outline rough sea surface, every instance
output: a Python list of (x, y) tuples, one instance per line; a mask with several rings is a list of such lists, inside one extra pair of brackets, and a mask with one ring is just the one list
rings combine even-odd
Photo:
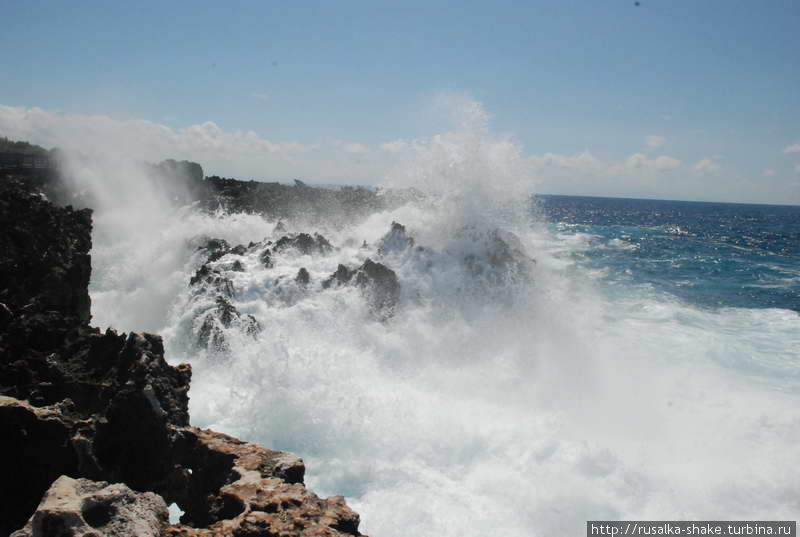
[(800, 311), (800, 206), (784, 206), (603, 198), (567, 196), (539, 196), (537, 200), (543, 216), (555, 232), (585, 237), (588, 247), (584, 253), (586, 266), (607, 271), (607, 282), (616, 285), (650, 285), (657, 290), (677, 296), (692, 304), (706, 307), (781, 308)]
[[(196, 247), (206, 237), (222, 238), (233, 245), (281, 238), (276, 222), (251, 214), (204, 213), (159, 202), (158, 193), (137, 192), (136, 198), (113, 196), (95, 212), (92, 291), (94, 323), (124, 330), (150, 330), (164, 335), (168, 359), (193, 363), (190, 409), (193, 423), (300, 455), (307, 461), (307, 485), (324, 495), (341, 493), (362, 517), (362, 532), (377, 536), (526, 536), (583, 535), (587, 519), (693, 520), (800, 519), (800, 321), (798, 295), (798, 208), (540, 196), (530, 209), (535, 177), (530, 177), (519, 149), (479, 124), (417, 142), (418, 158), (388, 178), (393, 186), (411, 186), (431, 192), (428, 200), (372, 215), (349, 226), (324, 229), (297, 220), (284, 222), (289, 232), (321, 232), (336, 248), (328, 254), (305, 254), (290, 249), (272, 255), (273, 268), (258, 261), (266, 244), (218, 259), (212, 266), (233, 283), (231, 305), (258, 321), (263, 330), (255, 336), (232, 326), (224, 330), (226, 351), (198, 347), (198, 332), (215, 305), (215, 297), (187, 284), (205, 259)], [(356, 287), (323, 289), (322, 283), (342, 264), (357, 268), (368, 257), (395, 270), (402, 288), (398, 308), (389, 319), (376, 318)], [(531, 259), (528, 277), (496, 275), (496, 237), (505, 237)], [(404, 224), (415, 248), (380, 248), (393, 220)], [(307, 288), (294, 279), (302, 266), (311, 277)]]

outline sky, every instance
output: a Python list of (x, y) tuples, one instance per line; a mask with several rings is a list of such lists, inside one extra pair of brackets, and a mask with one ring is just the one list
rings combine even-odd
[(675, 0), (476, 2), (358, 2), (49, 2), (6, 0), (2, 5), (4, 23), (0, 38), (0, 136), (91, 152), (117, 152), (151, 160), (182, 157), (202, 163), (207, 173), (251, 179), (343, 184), (380, 184), (389, 172), (440, 133), (463, 127), (454, 115), (476, 106), (489, 117), (486, 136), (513, 143), (540, 193), (794, 204), (800, 204), (800, 1)]

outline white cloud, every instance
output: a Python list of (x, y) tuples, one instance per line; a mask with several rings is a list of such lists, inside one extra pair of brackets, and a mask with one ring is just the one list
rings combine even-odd
[(623, 176), (665, 172), (679, 168), (682, 163), (679, 159), (664, 155), (652, 158), (642, 153), (634, 153), (621, 162), (607, 162), (595, 156), (587, 150), (573, 155), (567, 155), (552, 153), (547, 153), (528, 157), (528, 161), (538, 170), (557, 169), (608, 176)]
[[(712, 155), (690, 165), (671, 155), (657, 155), (654, 148), (667, 142), (656, 134), (646, 149), (615, 159), (607, 159), (588, 150), (567, 154), (553, 152), (523, 155), (512, 140), (490, 136), (485, 112), (459, 96), (453, 108), (467, 119), (453, 119), (462, 128), (428, 137), (376, 141), (336, 140), (311, 144), (298, 141), (269, 138), (252, 131), (229, 130), (211, 121), (180, 127), (144, 120), (121, 120), (105, 116), (67, 115), (36, 108), (0, 106), (0, 136), (110, 157), (126, 157), (156, 162), (166, 158), (185, 159), (199, 162), (209, 176), (215, 174), (243, 179), (286, 180), (297, 177), (312, 183), (377, 184), (403, 173), (422, 175), (434, 165), (436, 173), (461, 182), (465, 173), (483, 181), (494, 174), (504, 174), (515, 181), (538, 184), (541, 192), (571, 194), (658, 197), (669, 199), (713, 199), (774, 201), (775, 193), (765, 196), (762, 184), (745, 184), (721, 173), (722, 156)], [(792, 201), (797, 195), (794, 190), (779, 195)], [(697, 181), (693, 176), (704, 175), (708, 180)], [(795, 170), (800, 174), (800, 163)]]
[(775, 177), (777, 174), (775, 169), (769, 168), (767, 168), (763, 170), (762, 175), (765, 177)]
[(666, 142), (666, 138), (658, 135), (650, 135), (646, 137), (645, 141), (646, 147), (654, 149), (663, 146)]
[(403, 151), (409, 147), (410, 143), (408, 140), (398, 139), (396, 140), (390, 141), (382, 143), (379, 147), (382, 151), (390, 153), (398, 153)]
[[(48, 147), (55, 147), (111, 157), (125, 157), (156, 162), (166, 158), (185, 159), (201, 163), (207, 173), (273, 179), (301, 176), (320, 178), (329, 177), (329, 168), (323, 162), (329, 159), (331, 150), (343, 152), (342, 148), (321, 147), (296, 141), (279, 141), (265, 138), (252, 131), (228, 130), (211, 121), (180, 127), (175, 127), (146, 120), (121, 120), (105, 116), (67, 115), (36, 108), (0, 106), (0, 135), (19, 140), (26, 140)], [(351, 170), (342, 168), (340, 178), (348, 176)], [(352, 150), (358, 150), (358, 146), (348, 146)]]
[(180, 157), (206, 155), (229, 157), (264, 153), (287, 156), (308, 151), (311, 147), (295, 141), (276, 142), (260, 137), (253, 131), (227, 131), (211, 121), (180, 128), (176, 128), (146, 120), (119, 120), (106, 116), (63, 115), (38, 108), (29, 108), (0, 106), (0, 132), (12, 138), (30, 140), (46, 146), (54, 146), (86, 152), (98, 152), (112, 155), (122, 154), (136, 158), (156, 159), (171, 155)]
[(715, 174), (721, 170), (721, 167), (718, 161), (717, 157), (707, 157), (702, 159), (695, 164), (692, 169), (697, 175), (704, 176), (708, 175)]
[(796, 144), (793, 144), (788, 146), (784, 148), (783, 152), (787, 154), (792, 153), (800, 153), (800, 143)]
[(626, 167), (635, 170), (652, 171), (663, 172), (673, 170), (681, 166), (682, 162), (680, 160), (673, 157), (663, 155), (652, 159), (641, 153), (630, 155), (625, 163)]
[(335, 145), (343, 150), (344, 152), (352, 154), (363, 154), (371, 152), (367, 145), (358, 142), (350, 141), (336, 141)]

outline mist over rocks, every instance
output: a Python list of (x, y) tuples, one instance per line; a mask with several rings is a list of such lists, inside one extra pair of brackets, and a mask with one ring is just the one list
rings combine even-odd
[[(111, 328), (103, 332), (90, 325), (88, 289), (92, 240), (91, 211), (55, 206), (44, 199), (35, 182), (6, 177), (0, 184), (0, 208), (3, 227), (0, 290), (0, 435), (4, 452), (0, 460), (0, 536), (31, 524), (16, 535), (51, 535), (57, 527), (60, 535), (130, 535), (124, 524), (152, 516), (153, 534), (180, 535), (358, 535), (359, 517), (347, 507), (341, 497), (321, 499), (302, 486), (305, 468), (300, 458), (284, 452), (272, 451), (228, 436), (189, 426), (188, 397), (191, 369), (187, 364), (172, 366), (166, 362), (161, 337), (145, 333), (120, 334)], [(164, 504), (177, 503), (184, 512), (181, 524), (169, 525), (164, 518)], [(221, 315), (235, 322), (236, 312), (224, 298), (217, 303)], [(53, 506), (72, 504), (73, 510)], [(149, 530), (136, 530), (136, 534), (147, 535)]]
[(394, 271), (383, 264), (375, 262), (367, 258), (360, 267), (350, 269), (344, 265), (340, 264), (335, 272), (322, 283), (323, 288), (338, 287), (350, 284), (358, 288), (369, 304), (370, 311), (380, 319), (385, 320), (393, 315), (400, 299), (401, 287), (397, 275)]
[[(260, 241), (231, 247), (226, 240), (215, 238), (200, 238), (197, 253), (206, 258), (189, 281), (194, 303), (206, 305), (196, 310), (195, 339), (197, 347), (222, 355), (228, 353), (230, 349), (226, 334), (229, 329), (255, 337), (264, 329), (256, 317), (250, 314), (242, 314), (232, 302), (240, 295), (233, 282), (234, 272), (246, 272), (249, 262), (244, 258), (248, 256), (264, 269), (282, 268), (286, 256), (326, 257), (337, 249), (320, 233), (301, 233), (284, 234), (274, 242), (266, 238)], [(378, 319), (385, 320), (393, 315), (400, 299), (401, 287), (396, 273), (385, 265), (367, 258), (361, 265), (351, 269), (342, 265), (332, 274), (313, 287), (311, 275), (306, 267), (300, 267), (292, 278), (271, 277), (267, 271), (268, 284), (277, 288), (290, 287), (304, 293), (317, 292), (348, 285), (357, 288), (369, 307), (370, 312)]]

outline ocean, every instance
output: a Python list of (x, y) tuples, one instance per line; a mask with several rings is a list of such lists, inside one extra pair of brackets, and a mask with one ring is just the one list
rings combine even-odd
[[(254, 214), (208, 213), (191, 206), (176, 208), (145, 189), (123, 197), (106, 185), (108, 205), (96, 208), (91, 291), (95, 325), (161, 333), (170, 363), (191, 362), (193, 369), (190, 408), (193, 423), (304, 457), (308, 486), (322, 495), (343, 494), (362, 518), (361, 531), (374, 536), (522, 536), (583, 535), (587, 520), (795, 520), (800, 509), (800, 207), (788, 207), (530, 195), (535, 188), (515, 147), (478, 133), (454, 132), (437, 137), (392, 185), (427, 187), (430, 196), (339, 226), (312, 225), (301, 218), (279, 222)], [(392, 315), (377, 316), (357, 286), (323, 287), (340, 263), (355, 269), (369, 258), (393, 269), (402, 288)], [(262, 328), (258, 335), (215, 318), (218, 289), (188, 284), (208, 255), (197, 247), (211, 237), (250, 247), (210, 263), (233, 285), (228, 299), (242, 316), (252, 315)], [(335, 249), (328, 253), (273, 252), (271, 268), (260, 260), (269, 243), (292, 232), (322, 233)], [(203, 325), (213, 322), (225, 339), (225, 348), (200, 344)], [(394, 221), (403, 224), (412, 241), (384, 240)], [(295, 279), (300, 267), (310, 274), (308, 287)]]
[(786, 206), (557, 196), (539, 196), (540, 213), (552, 226), (553, 232), (586, 237), (585, 266), (606, 272), (606, 281), (613, 285), (646, 285), (700, 307), (779, 308), (800, 311), (800, 206)]

